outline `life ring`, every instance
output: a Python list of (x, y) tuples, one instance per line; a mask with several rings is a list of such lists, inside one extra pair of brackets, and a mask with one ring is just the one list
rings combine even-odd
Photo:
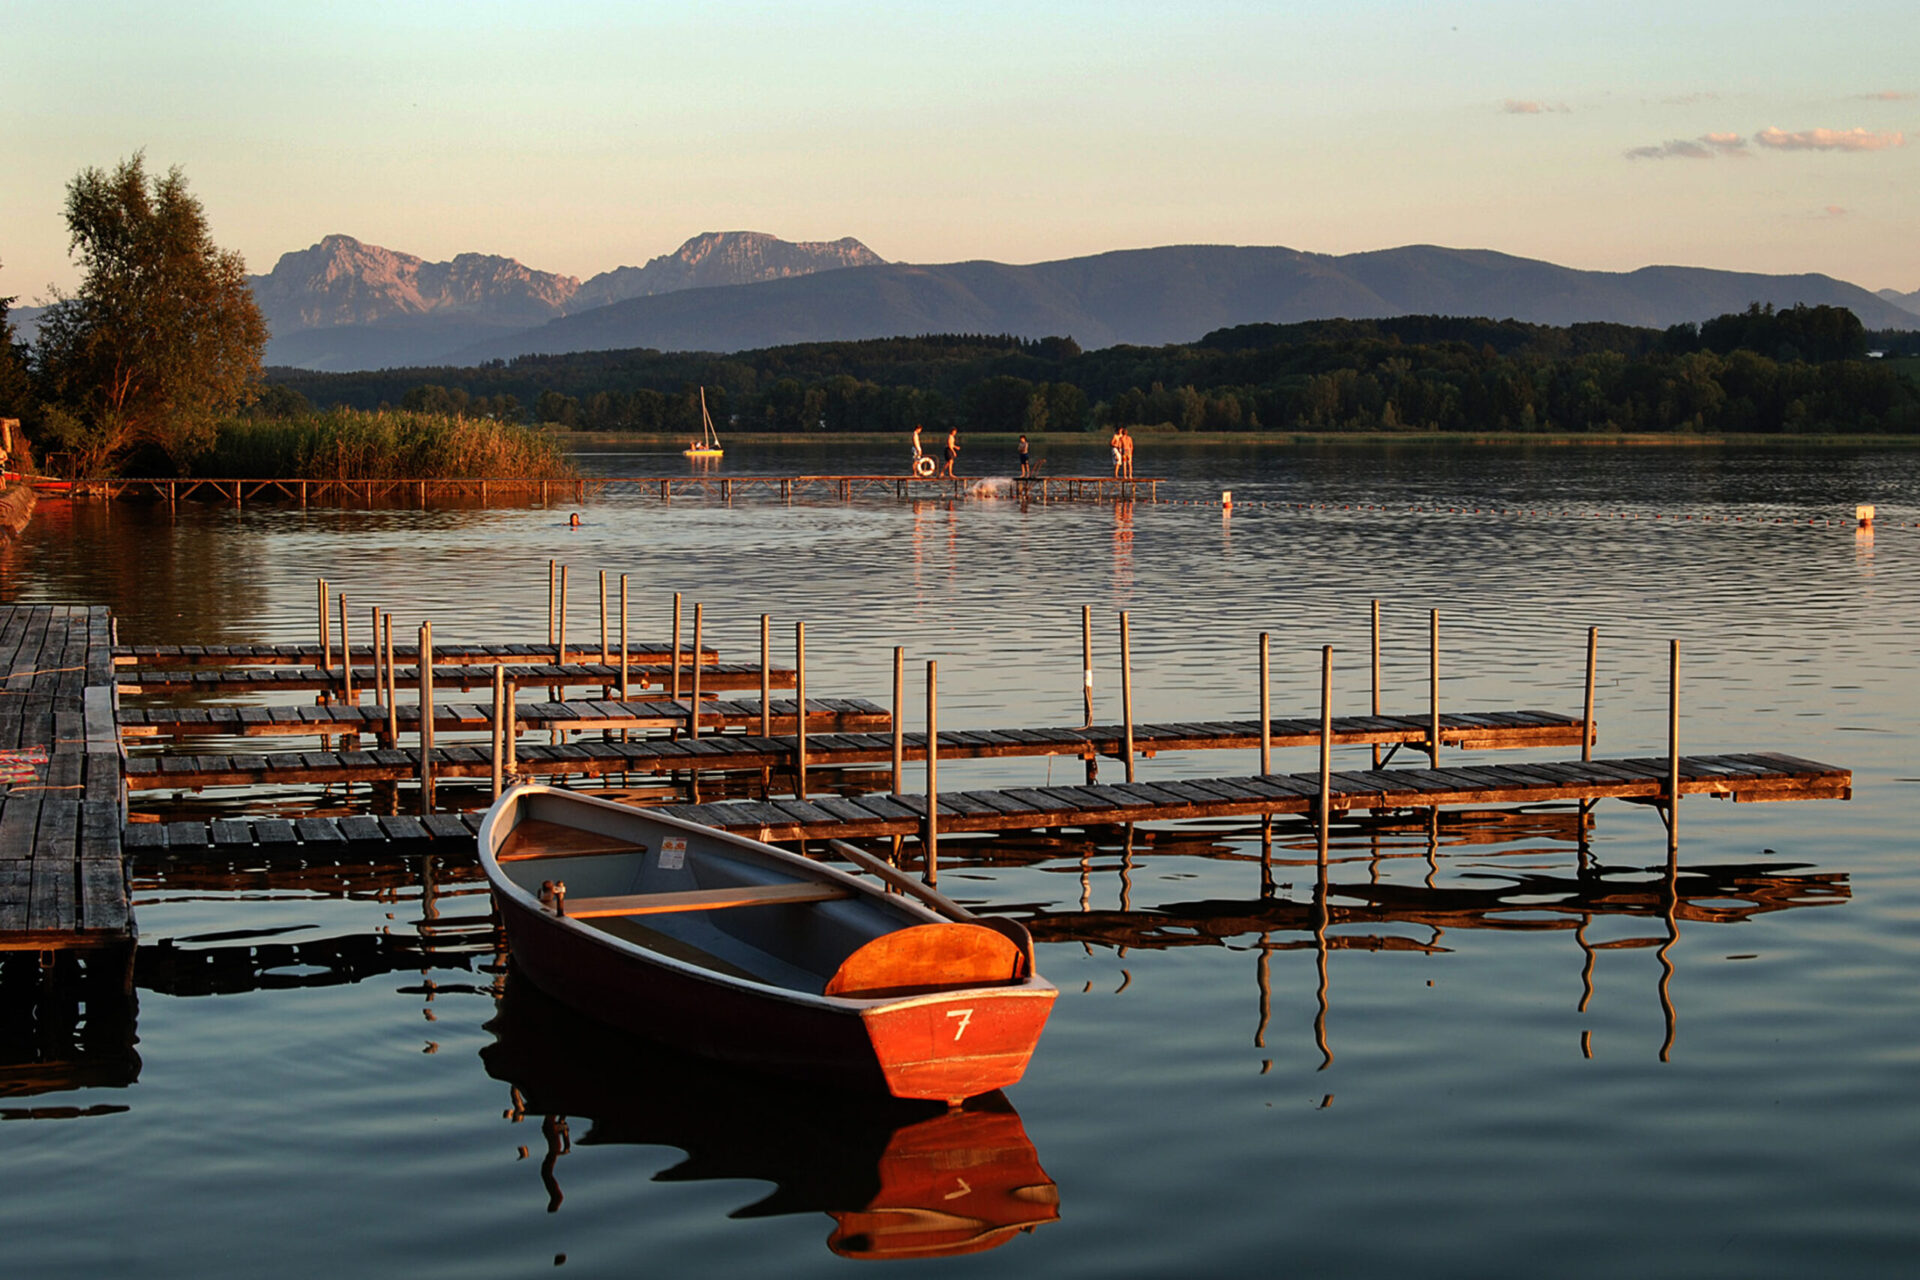
[(920, 477), (930, 477), (934, 475), (936, 468), (936, 463), (932, 456), (923, 454), (914, 461), (913, 468), (914, 474)]

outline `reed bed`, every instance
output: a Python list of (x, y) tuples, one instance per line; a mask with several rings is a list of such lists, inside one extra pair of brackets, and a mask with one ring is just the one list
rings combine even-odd
[(563, 480), (576, 474), (567, 454), (551, 436), (527, 426), (484, 419), (409, 411), (363, 411), (341, 408), (287, 420), (229, 420), (220, 424), (213, 450), (196, 461), (194, 472), (207, 477), (284, 478), (357, 480), (504, 477)]

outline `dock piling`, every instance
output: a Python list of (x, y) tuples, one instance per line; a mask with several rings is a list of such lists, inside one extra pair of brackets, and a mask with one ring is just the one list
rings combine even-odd
[(893, 649), (893, 700), (892, 704), (893, 722), (891, 738), (891, 789), (896, 796), (903, 791), (904, 750), (904, 647), (896, 645)]
[(619, 695), (623, 703), (631, 697), (629, 662), (629, 615), (628, 574), (623, 573), (620, 577), (620, 621), (619, 625), (620, 645), (620, 672)]
[(771, 646), (770, 615), (761, 614), (760, 622), (760, 737), (770, 737), (772, 733), (771, 706)]
[(338, 603), (342, 657), (343, 699), (348, 705), (357, 704), (353, 682), (353, 669), (349, 631), (347, 595), (343, 592), (338, 595)]
[(1130, 666), (1130, 622), (1128, 610), (1119, 613), (1120, 629), (1122, 693), (1124, 731), (1123, 748), (1125, 779), (1131, 785), (1135, 780), (1132, 692)]
[(693, 629), (693, 651), (695, 655), (691, 670), (691, 706), (689, 718), (689, 736), (697, 740), (700, 735), (701, 687), (702, 664), (700, 658), (703, 640), (703, 603), (697, 601), (694, 606)]
[(938, 761), (937, 724), (937, 661), (929, 660), (927, 664), (926, 702), (927, 724), (927, 783), (926, 806), (922, 839), (925, 850), (924, 882), (931, 886), (937, 884), (938, 846), (938, 821), (937, 816), (938, 794), (937, 769)]
[(1318, 802), (1318, 859), (1323, 871), (1328, 859), (1331, 798), (1331, 756), (1332, 734), (1331, 721), (1332, 645), (1322, 646), (1320, 758)]
[(1669, 854), (1678, 850), (1677, 822), (1680, 779), (1679, 732), (1680, 641), (1674, 638), (1670, 643), (1669, 713), (1669, 750), (1667, 788), (1667, 821)]
[[(1374, 717), (1379, 717), (1381, 704), (1380, 621), (1380, 601), (1373, 597), (1370, 608), (1371, 686), (1372, 690), (1371, 713)], [(1377, 770), (1381, 764), (1381, 753), (1378, 743), (1372, 747), (1372, 767)]]
[(1260, 726), (1259, 771), (1262, 776), (1271, 773), (1272, 727), (1270, 684), (1270, 633), (1262, 632), (1259, 637), (1259, 706)]
[(433, 813), (433, 783), (432, 760), (434, 733), (433, 713), (432, 648), (432, 633), (430, 621), (422, 621), (419, 632), (419, 723), (421, 810), (423, 815)]
[(805, 621), (795, 621), (796, 680), (796, 702), (794, 762), (796, 797), (805, 801), (807, 792), (806, 781), (806, 718), (805, 665)]
[(491, 794), (493, 799), (498, 800), (504, 789), (504, 771), (505, 733), (504, 720), (507, 682), (504, 664), (495, 664), (492, 690), (491, 759)]
[(1429, 747), (1433, 768), (1440, 767), (1441, 726), (1438, 665), (1439, 661), (1439, 614), (1436, 607), (1430, 611), (1430, 691), (1431, 727)]

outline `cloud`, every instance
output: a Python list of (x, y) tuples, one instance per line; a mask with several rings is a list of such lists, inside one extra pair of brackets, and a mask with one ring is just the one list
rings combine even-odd
[(1661, 103), (1665, 105), (1695, 105), (1703, 102), (1719, 100), (1720, 95), (1716, 92), (1694, 92), (1685, 94), (1671, 96), (1660, 99)]
[(1564, 103), (1547, 103), (1535, 100), (1521, 100), (1508, 98), (1502, 103), (1502, 111), (1508, 114), (1533, 115), (1545, 113), (1570, 113), (1571, 108)]
[(1851, 211), (1844, 207), (1830, 204), (1824, 207), (1824, 213), (1827, 218), (1841, 218), (1847, 216)]
[(1632, 148), (1625, 153), (1628, 159), (1650, 159), (1681, 158), (1701, 160), (1710, 160), (1718, 156), (1743, 156), (1747, 154), (1745, 139), (1737, 133), (1716, 132), (1689, 139), (1671, 139), (1662, 144)]
[(1759, 145), (1776, 150), (1871, 151), (1904, 146), (1904, 134), (1900, 132), (1874, 132), (1861, 128), (1838, 130), (1819, 128), (1789, 133), (1774, 126), (1759, 131), (1753, 138)]
[(1857, 95), (1860, 100), (1877, 101), (1902, 101), (1911, 100), (1916, 97), (1916, 93), (1894, 90), (1884, 90), (1882, 91)]

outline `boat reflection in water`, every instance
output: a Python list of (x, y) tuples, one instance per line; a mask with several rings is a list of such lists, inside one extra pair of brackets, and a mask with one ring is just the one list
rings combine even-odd
[(574, 1121), (590, 1122), (579, 1143), (667, 1145), (686, 1151), (687, 1159), (658, 1175), (658, 1181), (749, 1179), (774, 1183), (773, 1192), (733, 1213), (740, 1218), (824, 1211), (836, 1224), (826, 1243), (836, 1255), (861, 1258), (933, 1257), (985, 1251), (1058, 1216), (1058, 1189), (1042, 1168), (1018, 1116), (1002, 1094), (987, 1094), (950, 1111), (931, 1104), (852, 1095), (739, 1071), (639, 1039), (575, 1015), (510, 969), (499, 1009), (488, 1027), (496, 1041), (480, 1051), (488, 1074), (513, 1086), (511, 1119), (540, 1116), (547, 1145), (541, 1173), (554, 1211), (562, 1201), (557, 1162), (572, 1149)]

